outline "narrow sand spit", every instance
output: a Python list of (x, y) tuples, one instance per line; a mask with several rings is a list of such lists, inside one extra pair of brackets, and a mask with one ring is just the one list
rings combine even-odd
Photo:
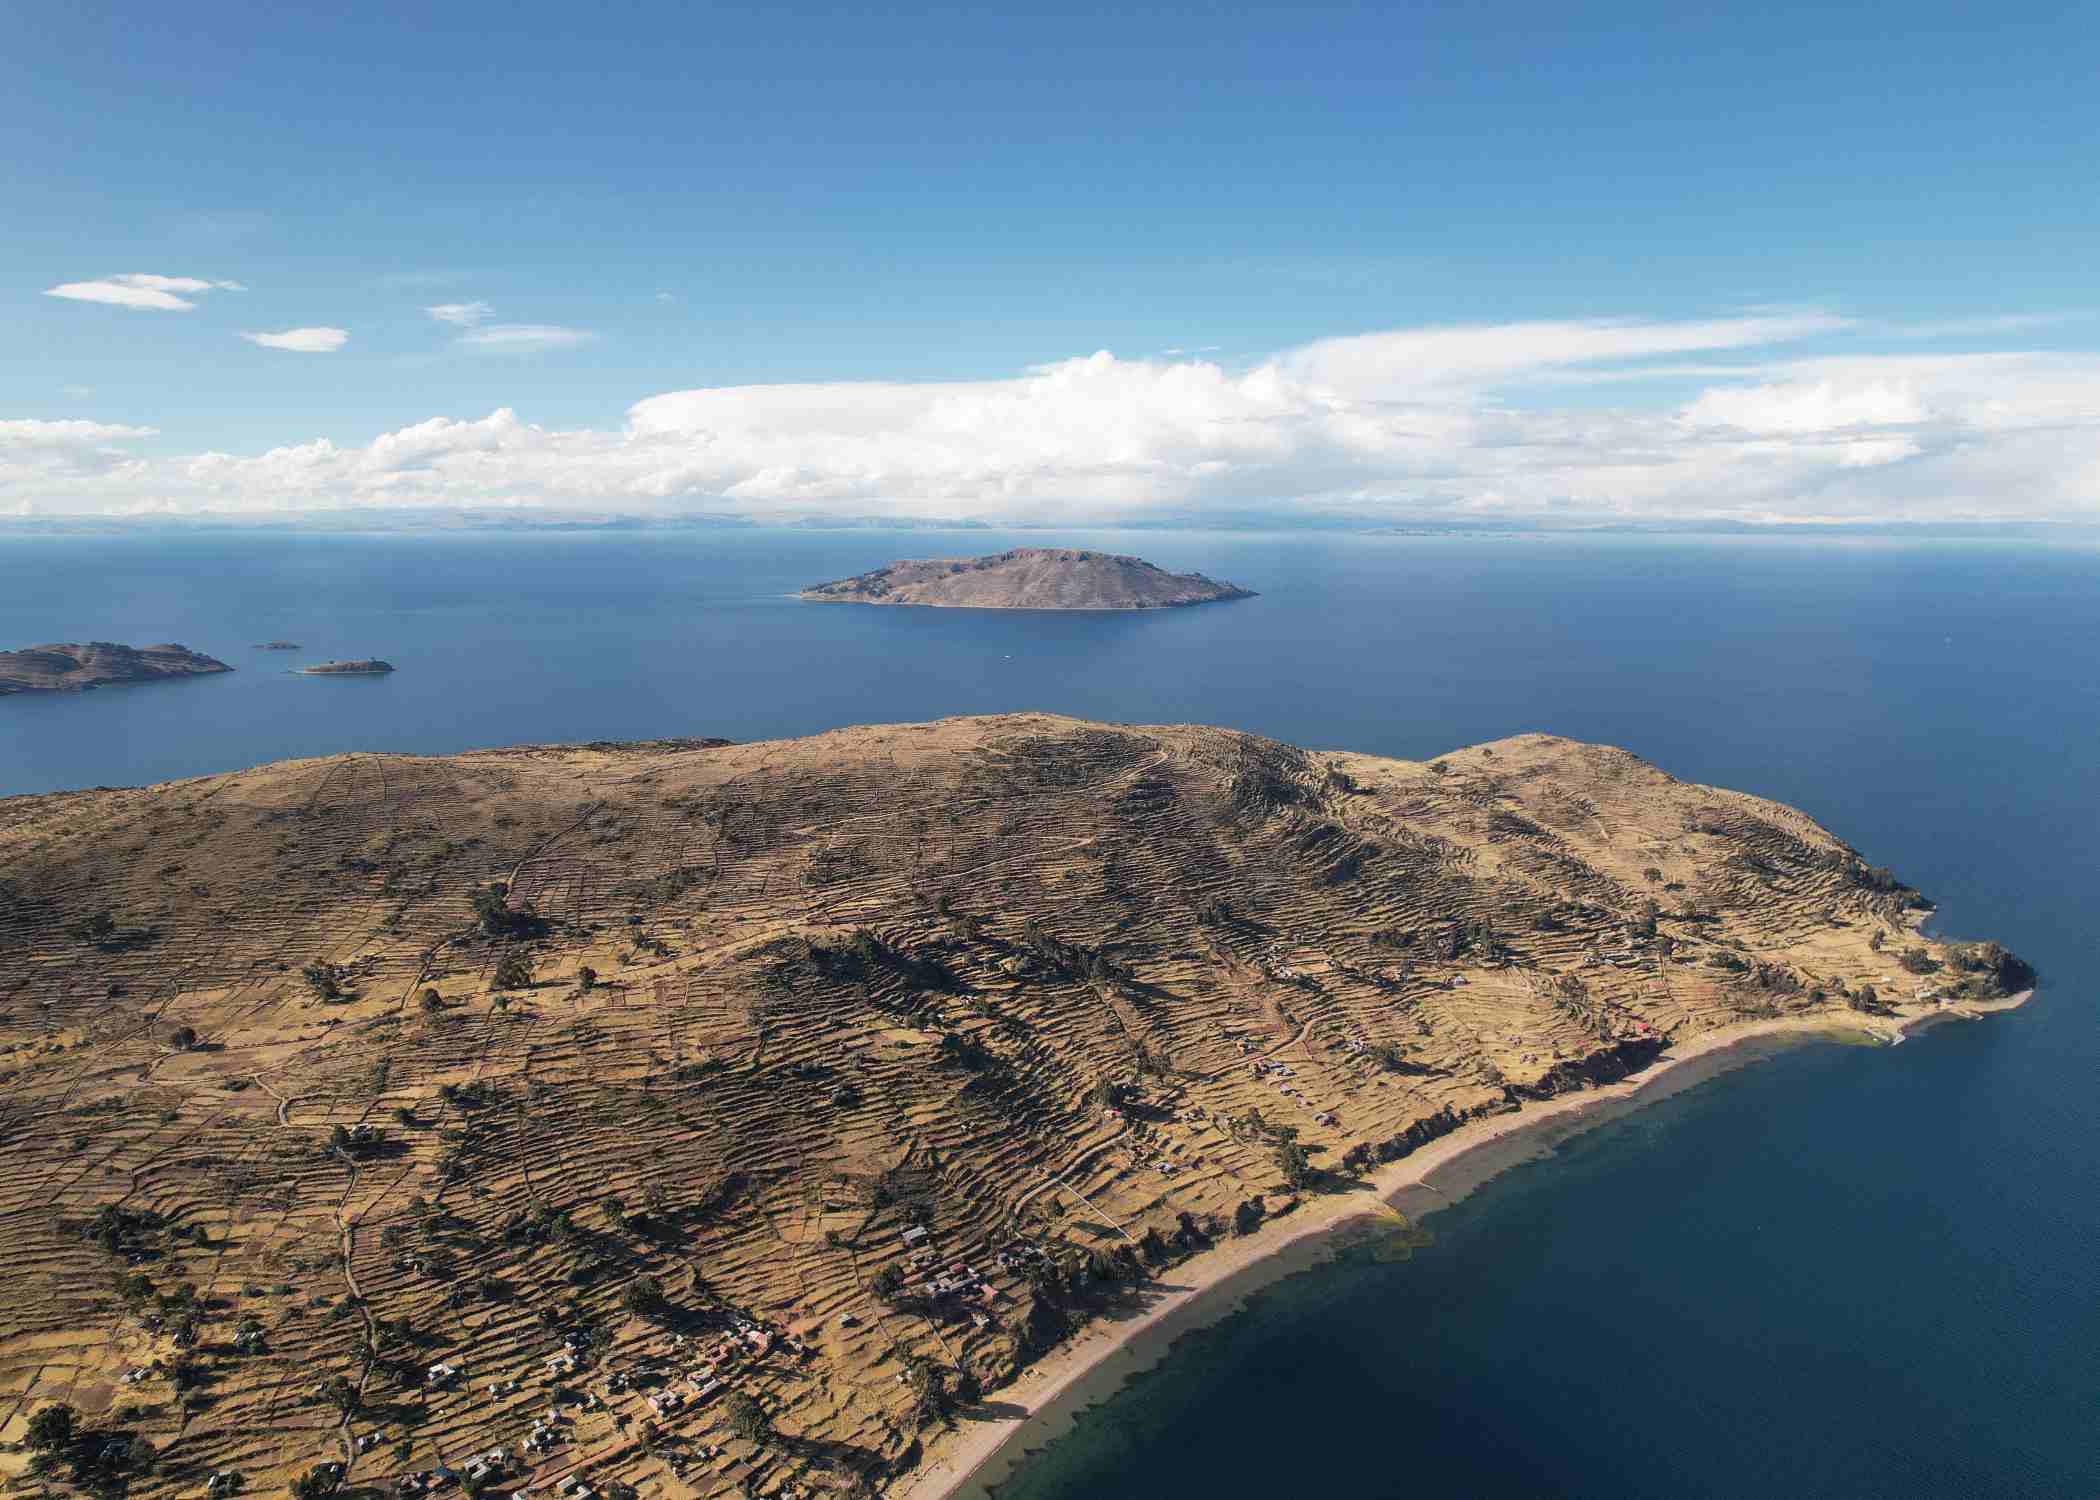
[(1997, 1002), (1966, 1002), (1876, 1024), (1828, 1017), (1753, 1022), (1717, 1030), (1666, 1052), (1649, 1067), (1621, 1081), (1466, 1125), (1372, 1175), (1369, 1191), (1308, 1199), (1290, 1216), (1245, 1239), (1229, 1240), (1172, 1272), (1143, 1311), (1092, 1326), (992, 1397), (996, 1408), (1022, 1408), (1017, 1414), (970, 1422), (897, 1492), (906, 1500), (982, 1500), (1035, 1450), (1070, 1430), (1078, 1413), (1112, 1395), (1127, 1379), (1161, 1362), (1182, 1335), (1228, 1317), (1253, 1292), (1324, 1260), (1334, 1231), (1400, 1214), (1412, 1221), (1451, 1204), (1514, 1165), (1536, 1159), (1576, 1135), (1724, 1073), (1804, 1042), (1869, 1033), (1890, 1042), (1941, 1022), (2015, 1008), (2029, 1000), (2031, 989)]

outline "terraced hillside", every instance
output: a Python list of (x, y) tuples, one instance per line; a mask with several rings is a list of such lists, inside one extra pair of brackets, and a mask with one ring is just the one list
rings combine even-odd
[(675, 742), (302, 761), (154, 787), (0, 800), (0, 1258), (0, 1415), (5, 1471), (139, 1495), (464, 1487), (671, 1496), (883, 1488), (1013, 1374), (1094, 1314), (1147, 1297), (1161, 1269), (1362, 1177), (1471, 1119), (1618, 1076), (1683, 1037), (1763, 1016), (1917, 1007), (1922, 991), (1989, 995), (2025, 977), (2000, 949), (1918, 943), (1905, 917), (1915, 895), (1790, 809), (1681, 782), (1621, 751), (1529, 735), (1418, 764), (1314, 752), (1214, 729), (1112, 727), (1027, 715), (860, 729), (780, 743)]

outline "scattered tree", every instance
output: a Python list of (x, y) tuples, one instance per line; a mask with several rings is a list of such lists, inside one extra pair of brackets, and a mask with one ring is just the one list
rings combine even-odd
[(907, 1360), (907, 1382), (914, 1395), (913, 1423), (915, 1427), (922, 1427), (949, 1414), (951, 1406), (946, 1370), (930, 1359), (914, 1356)]
[(25, 1441), (32, 1450), (41, 1453), (60, 1453), (71, 1446), (77, 1434), (77, 1415), (74, 1408), (65, 1403), (53, 1403), (40, 1408), (30, 1419), (25, 1434)]
[(477, 920), (483, 931), (492, 936), (504, 935), (511, 930), (515, 917), (509, 906), (507, 885), (501, 882), (492, 882), (473, 891), (471, 900)]
[(340, 1466), (336, 1464), (321, 1464), (310, 1467), (291, 1482), (289, 1488), (294, 1500), (324, 1500), (335, 1492), (340, 1481)]
[(1056, 1299), (1039, 1293), (1031, 1299), (1023, 1321), (1026, 1347), (1039, 1350), (1049, 1347), (1069, 1331), (1070, 1320)]
[(521, 954), (511, 953), (505, 955), (498, 963), (493, 978), (493, 987), (498, 990), (524, 988), (532, 983), (532, 971), (529, 961)]
[(660, 1317), (670, 1306), (659, 1280), (647, 1274), (635, 1277), (622, 1292), (622, 1305), (629, 1312), (639, 1316), (653, 1318)]
[(1960, 983), (1964, 993), (1971, 992), (1979, 986), (2002, 996), (2033, 988), (2039, 980), (2034, 967), (1994, 941), (1951, 949), (1947, 963), (1949, 968), (1966, 976)]
[(1256, 1195), (1239, 1203), (1234, 1213), (1234, 1234), (1243, 1236), (1253, 1233), (1260, 1227), (1266, 1212), (1264, 1200), (1261, 1195)]
[(323, 1399), (336, 1408), (346, 1417), (354, 1416), (362, 1404), (357, 1385), (340, 1373), (331, 1377), (324, 1385), (321, 1392)]
[(773, 1436), (771, 1420), (756, 1398), (742, 1390), (731, 1391), (724, 1406), (730, 1431), (740, 1438), (762, 1446)]
[(66, 931), (78, 940), (99, 945), (108, 942), (115, 934), (117, 929), (112, 913), (104, 908), (70, 925)]

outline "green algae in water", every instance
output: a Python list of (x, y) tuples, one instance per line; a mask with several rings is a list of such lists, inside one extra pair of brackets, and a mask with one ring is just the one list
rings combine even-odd
[(1396, 1214), (1393, 1222), (1380, 1222), (1352, 1233), (1337, 1243), (1329, 1263), (1365, 1265), (1401, 1263), (1410, 1260), (1415, 1252), (1435, 1243), (1435, 1235)]

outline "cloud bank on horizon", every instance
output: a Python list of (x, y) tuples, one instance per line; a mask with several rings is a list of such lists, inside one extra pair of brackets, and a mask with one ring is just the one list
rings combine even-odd
[[(1935, 330), (1883, 329), (1899, 352), (1804, 355), (1784, 347), (1839, 333), (1872, 334), (1829, 312), (1778, 311), (1694, 320), (1590, 319), (1414, 328), (1315, 341), (1234, 370), (1204, 357), (1120, 358), (1104, 350), (989, 381), (726, 386), (667, 392), (635, 401), (619, 429), (549, 430), (503, 407), (475, 420), (440, 416), (352, 445), (321, 436), (253, 454), (140, 455), (132, 446), (154, 430), (82, 421), (0, 421), (0, 511), (37, 514), (526, 506), (636, 513), (724, 511), (779, 518), (851, 514), (1060, 523), (1236, 511), (1354, 513), (1369, 519), (1454, 518), (1889, 522), (2100, 518), (2100, 354), (2047, 352), (1925, 353), (1916, 344)], [(483, 349), (553, 348), (588, 336), (573, 329), (489, 323), (486, 303), (427, 308)], [(318, 352), (336, 330), (302, 329), (266, 337)], [(2018, 332), (2035, 321), (2012, 317), (1991, 331)]]

